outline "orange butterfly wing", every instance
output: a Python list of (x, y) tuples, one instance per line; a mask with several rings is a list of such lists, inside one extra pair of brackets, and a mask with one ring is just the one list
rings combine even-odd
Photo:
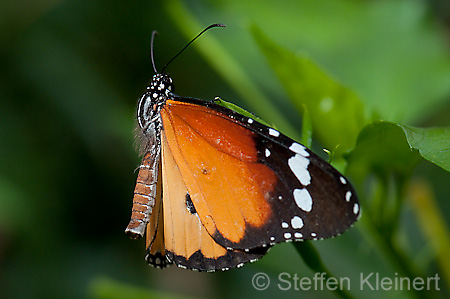
[[(244, 263), (256, 260), (262, 256), (266, 251), (266, 249), (262, 249), (252, 252), (247, 252), (236, 250), (227, 250), (215, 242), (205, 229), (192, 205), (188, 191), (177, 164), (174, 159), (173, 154), (168, 146), (164, 131), (161, 135), (162, 139), (162, 174), (163, 196), (163, 216), (164, 220), (159, 223), (158, 228), (164, 224), (164, 246), (168, 260), (184, 268), (195, 269), (204, 271), (225, 270), (231, 268), (238, 267)], [(154, 242), (149, 250), (151, 252), (156, 244)], [(148, 230), (147, 238), (151, 235), (150, 230)], [(152, 227), (151, 221), (147, 227)]]
[(166, 258), (164, 227), (163, 208), (161, 193), (161, 182), (159, 179), (158, 184), (157, 195), (154, 208), (147, 225), (146, 234), (146, 242), (147, 254), (145, 259), (153, 266), (162, 268), (166, 267), (169, 262)]
[(250, 122), (246, 124), (243, 120), (248, 118), (212, 103), (201, 102), (194, 99), (181, 98), (177, 100), (167, 100), (161, 111), (161, 118), (166, 139), (202, 224), (215, 241), (229, 249), (247, 250), (286, 241), (323, 238), (338, 235), (349, 227), (356, 219), (359, 213), (357, 201), (354, 191), (341, 174), (306, 148), (276, 131), (261, 124)]
[[(220, 118), (205, 107), (181, 102), (167, 101), (165, 106), (161, 111), (164, 130), (167, 140), (188, 189), (193, 202), (203, 224), (212, 236), (218, 231), (225, 238), (234, 243), (238, 243), (244, 238), (246, 226), (261, 227), (271, 218), (271, 209), (264, 196), (272, 191), (276, 179), (274, 173), (264, 165), (256, 163), (256, 155), (252, 132), (240, 126), (230, 126), (229, 120)], [(203, 127), (201, 134), (196, 128)]]

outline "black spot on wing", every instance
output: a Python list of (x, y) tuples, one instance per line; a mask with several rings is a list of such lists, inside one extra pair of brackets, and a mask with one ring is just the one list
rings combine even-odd
[(197, 212), (193, 203), (189, 194), (190, 193), (186, 193), (186, 195), (185, 200), (188, 211), (192, 214), (196, 214)]

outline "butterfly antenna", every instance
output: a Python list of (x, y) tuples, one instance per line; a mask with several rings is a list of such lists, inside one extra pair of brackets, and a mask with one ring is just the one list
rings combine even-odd
[(216, 27), (226, 27), (225, 25), (221, 24), (212, 24), (207, 27), (196, 36), (185, 46), (164, 66), (161, 72), (162, 73), (163, 73), (167, 66), (179, 56), (183, 51), (199, 37), (205, 32), (210, 29)]
[(151, 60), (153, 69), (156, 74), (158, 73), (158, 72), (155, 65), (154, 58), (154, 40), (155, 36), (159, 33), (155, 30), (153, 32), (152, 30), (151, 43)]

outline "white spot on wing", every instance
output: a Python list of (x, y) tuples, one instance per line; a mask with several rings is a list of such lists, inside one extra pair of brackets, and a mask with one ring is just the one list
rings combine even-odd
[(307, 169), (310, 162), (311, 161), (307, 158), (297, 153), (296, 154), (296, 155), (288, 159), (288, 164), (290, 168), (294, 174), (303, 186), (308, 186), (311, 182), (311, 177), (309, 172)]
[(269, 157), (271, 153), (269, 149), (266, 148), (265, 151), (265, 156), (268, 157)]
[(269, 135), (276, 137), (278, 137), (280, 134), (277, 130), (270, 128), (269, 129)]
[(310, 235), (313, 237), (316, 237), (316, 233), (312, 232), (311, 233)]
[(254, 123), (253, 122), (253, 119), (249, 118), (247, 122), (250, 124)]
[(356, 202), (353, 207), (353, 213), (356, 215), (359, 211), (359, 206)]
[(345, 197), (347, 202), (351, 202), (350, 201), (352, 195), (351, 191), (347, 191)]
[(284, 222), (282, 222), (281, 226), (282, 224), (282, 228), (288, 228), (289, 227), (288, 223)]
[(306, 147), (298, 143), (295, 142), (288, 148), (292, 151), (305, 157), (308, 157), (309, 155), (310, 154), (306, 151)]
[(306, 212), (310, 212), (312, 210), (312, 206), (313, 202), (311, 197), (310, 194), (306, 188), (302, 188), (304, 189), (295, 189), (293, 193), (294, 199), (296, 203), (299, 208)]
[(340, 180), (342, 184), (347, 184), (347, 182), (345, 178), (341, 176), (340, 175)]
[(301, 238), (304, 236), (299, 232), (295, 232), (294, 235), (295, 238)]
[(298, 216), (294, 216), (291, 220), (291, 224), (292, 228), (297, 229), (298, 229), (302, 228), (304, 224), (302, 218), (301, 218)]
[(284, 233), (284, 238), (286, 239), (290, 239), (292, 235), (290, 234), (292, 233)]

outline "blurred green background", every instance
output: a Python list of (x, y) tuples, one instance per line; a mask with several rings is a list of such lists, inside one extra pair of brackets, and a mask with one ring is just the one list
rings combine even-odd
[[(450, 5), (448, 1), (391, 0), (387, 1), (237, 1), (21, 1), (3, 0), (0, 8), (0, 298), (87, 298), (273, 297), (336, 298), (337, 294), (326, 290), (282, 291), (277, 286), (279, 273), (313, 278), (315, 272), (304, 263), (292, 244), (278, 244), (259, 262), (223, 273), (198, 273), (173, 267), (163, 270), (150, 268), (144, 261), (144, 241), (131, 241), (123, 234), (129, 219), (139, 157), (134, 148), (135, 104), (153, 73), (150, 60), (150, 36), (153, 29), (160, 31), (155, 43), (156, 64), (159, 69), (201, 29), (212, 23), (224, 23), (228, 27), (211, 30), (171, 64), (167, 71), (174, 80), (177, 94), (208, 99), (218, 96), (254, 112), (290, 136), (299, 138), (307, 126), (301, 116), (309, 110), (313, 129), (313, 149), (319, 153), (323, 147), (333, 150), (340, 143), (334, 163), (355, 183), (363, 208), (363, 217), (352, 229), (338, 238), (313, 242), (327, 268), (337, 277), (351, 277), (352, 283), (349, 294), (362, 298), (395, 297), (408, 298), (449, 296), (450, 266), (445, 254), (449, 248), (450, 190), (448, 129), (434, 133), (432, 141), (420, 135), (418, 146), (413, 146), (412, 128), (396, 126), (450, 127)], [(360, 272), (367, 275), (372, 272), (391, 278), (397, 276), (424, 277), (440, 275), (439, 292), (375, 291), (359, 289)], [(259, 272), (267, 273), (273, 282), (264, 292), (252, 288), (252, 276)], [(290, 74), (296, 63), (304, 67), (303, 80)], [(332, 117), (321, 116), (314, 103), (331, 110)], [(333, 101), (316, 102), (315, 98), (329, 99), (327, 93), (334, 93)], [(421, 152), (413, 151), (411, 158), (407, 142)], [(367, 125), (379, 119), (390, 122)], [(296, 86), (308, 86), (307, 90), (296, 90)], [(366, 156), (373, 150), (379, 156)]]

